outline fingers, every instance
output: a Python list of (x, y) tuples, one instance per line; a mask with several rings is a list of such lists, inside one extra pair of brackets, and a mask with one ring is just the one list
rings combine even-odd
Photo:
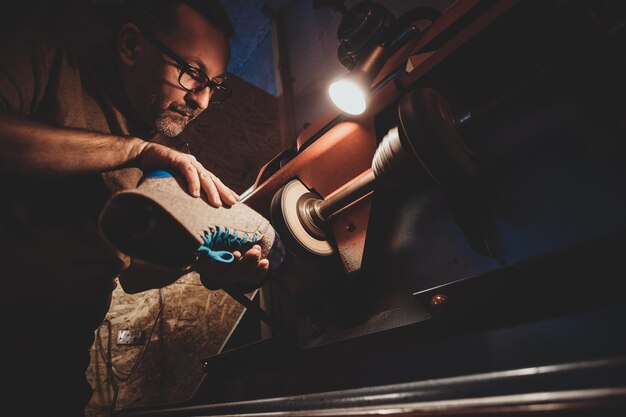
[(239, 196), (222, 182), (219, 178), (209, 172), (209, 175), (212, 179), (218, 191), (220, 196), (225, 203), (232, 206), (234, 204), (239, 200)]
[[(210, 196), (209, 192), (213, 194), (213, 201), (220, 204), (223, 202), (228, 205), (231, 206), (239, 200), (239, 196), (229, 188), (216, 176), (200, 165), (202, 172), (201, 177), (204, 190)], [(208, 191), (204, 186), (210, 187)]]
[(238, 279), (239, 281), (243, 281), (255, 283), (262, 280), (269, 269), (269, 260), (261, 258), (261, 249), (259, 245), (254, 245), (251, 249), (247, 251), (237, 263), (239, 264), (237, 268), (239, 274)]
[(191, 164), (185, 164), (183, 169), (180, 169), (184, 175), (188, 185), (188, 189), (190, 194), (195, 197), (200, 197), (200, 192), (201, 182), (198, 176), (197, 169)]
[(244, 282), (259, 283), (264, 279), (269, 270), (269, 260), (261, 258), (261, 246), (255, 245), (242, 255), (240, 251), (234, 251), (235, 261), (230, 264), (224, 264), (212, 262), (202, 262), (196, 266), (196, 270), (200, 275), (219, 285), (230, 285), (239, 282)]
[(214, 207), (220, 207), (223, 202), (231, 206), (238, 201), (238, 196), (229, 188), (216, 176), (204, 168), (202, 164), (195, 159), (192, 155), (187, 155), (190, 159), (190, 164), (186, 166), (185, 172), (190, 178), (187, 179), (190, 193), (194, 196), (199, 197), (201, 188), (207, 196), (207, 201)]
[(239, 196), (229, 188), (217, 177), (205, 168), (193, 155), (180, 152), (159, 144), (153, 143), (148, 143), (142, 150), (137, 159), (137, 166), (143, 170), (160, 169), (173, 169), (183, 175), (187, 183), (189, 193), (195, 197), (200, 197), (203, 190), (206, 195), (208, 203), (215, 207), (220, 207), (223, 202), (229, 205), (233, 205), (239, 200)]
[(197, 163), (198, 174), (200, 183), (207, 197), (208, 202), (215, 207), (220, 207), (222, 204), (221, 198), (215, 182), (215, 178), (217, 178), (204, 168), (201, 164)]

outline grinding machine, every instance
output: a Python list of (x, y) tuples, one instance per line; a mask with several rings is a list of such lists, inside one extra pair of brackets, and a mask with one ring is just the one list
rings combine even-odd
[[(473, 415), (500, 414), (625, 415), (626, 399), (626, 303), (619, 288), (626, 275), (623, 259), (626, 248), (626, 10), (619, 2), (461, 0), (442, 12), (419, 6), (396, 18), (380, 5), (366, 0), (348, 8), (339, 1), (314, 1), (314, 8), (331, 7), (344, 15), (339, 30), (339, 59), (350, 71), (348, 75), (368, 83), (369, 96), (362, 114), (332, 109), (298, 133), (294, 146), (267, 162), (241, 200), (271, 220), (287, 251), (266, 285), (249, 295), (248, 308), (218, 355), (205, 359), (206, 375), (191, 400), (171, 408), (179, 415), (358, 415)], [(142, 415), (164, 415), (165, 411), (147, 410)]]

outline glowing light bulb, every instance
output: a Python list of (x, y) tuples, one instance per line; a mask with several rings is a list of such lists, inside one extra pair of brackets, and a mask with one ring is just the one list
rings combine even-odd
[(347, 79), (341, 79), (331, 84), (329, 88), (329, 94), (334, 104), (344, 112), (354, 115), (360, 115), (366, 110), (366, 93), (361, 85), (353, 80)]

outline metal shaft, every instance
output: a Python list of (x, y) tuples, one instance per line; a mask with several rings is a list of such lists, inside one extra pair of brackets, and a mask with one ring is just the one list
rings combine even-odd
[(373, 171), (369, 170), (366, 174), (353, 181), (345, 188), (335, 194), (324, 200), (316, 206), (316, 212), (323, 221), (329, 220), (332, 215), (341, 209), (365, 195), (374, 189), (375, 175)]

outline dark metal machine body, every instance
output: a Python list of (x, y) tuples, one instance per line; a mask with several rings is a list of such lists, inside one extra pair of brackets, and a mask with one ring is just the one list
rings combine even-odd
[[(245, 201), (269, 218), (274, 196), (293, 179), (301, 182), (308, 192), (307, 212), (329, 241), (334, 252), (315, 257), (292, 246), (284, 266), (254, 300), (287, 330), (280, 333), (261, 326), (256, 316), (245, 314), (221, 353), (205, 361), (206, 376), (190, 401), (162, 408), (135, 410), (127, 415), (259, 415), (479, 415), (495, 414), (549, 415), (626, 415), (626, 300), (621, 291), (626, 274), (626, 67), (626, 8), (617, 1), (467, 1), (457, 2), (420, 34), (392, 55), (374, 81), (373, 104), (364, 116), (350, 117), (332, 111), (301, 133), (296, 150), (287, 151), (268, 163)], [(385, 152), (404, 146), (405, 157), (377, 162), (385, 166), (383, 173), (371, 163), (386, 136), (394, 140)], [(325, 211), (315, 221), (315, 200)]]

